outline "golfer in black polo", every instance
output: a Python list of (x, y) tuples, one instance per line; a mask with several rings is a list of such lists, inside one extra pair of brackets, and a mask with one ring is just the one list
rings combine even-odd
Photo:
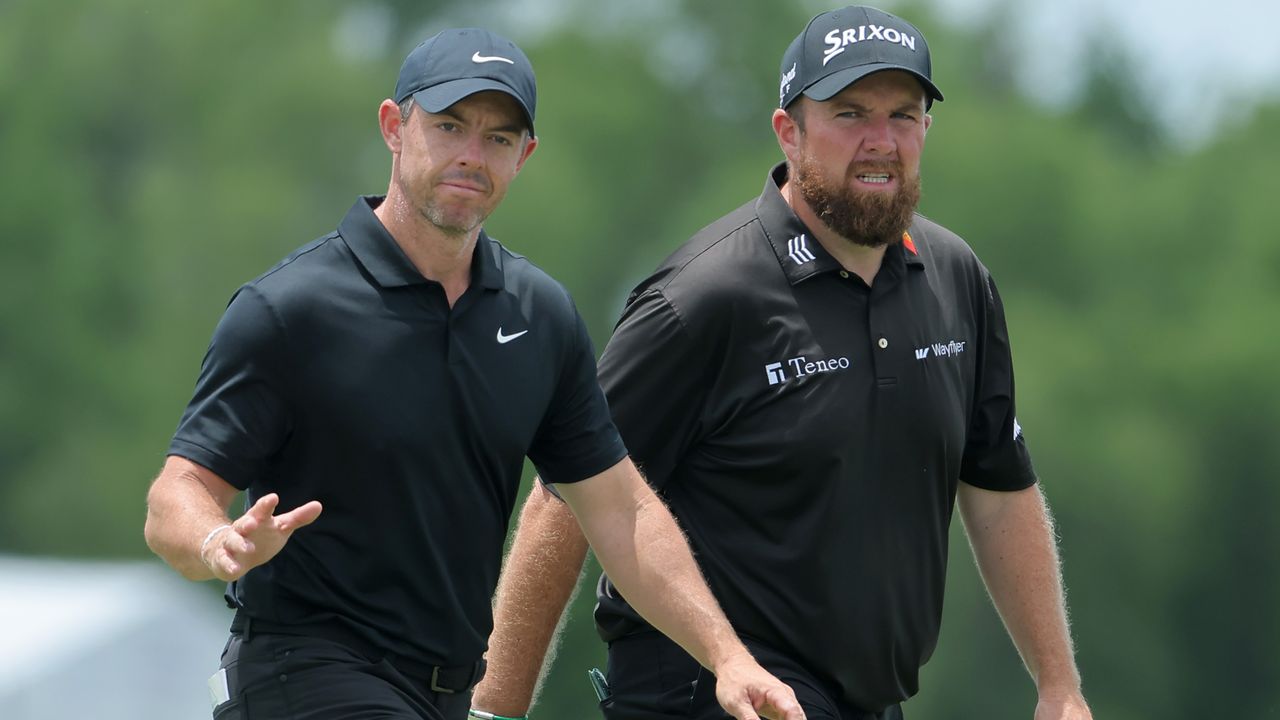
[[(596, 380), (592, 343), (566, 290), (526, 260), (487, 236), (480, 227), (534, 149), (535, 82), (530, 62), (514, 44), (482, 29), (444, 30), (408, 54), (393, 95), (379, 107), (379, 127), (393, 160), (387, 196), (359, 198), (334, 232), (303, 247), (236, 292), (216, 330), (195, 390), (148, 498), (147, 539), (152, 548), (189, 579), (226, 579), (228, 601), (237, 610), (220, 669), (210, 681), (217, 719), (417, 718), (459, 720), (469, 713), (470, 688), (481, 676), (500, 556), (525, 457), (532, 459), (545, 481), (558, 483), (606, 566), (652, 618), (727, 683), (719, 698), (736, 718), (804, 718), (790, 689), (760, 668), (729, 626), (702, 579), (673, 520), (627, 459)], [(239, 490), (247, 491), (247, 512), (232, 522), (225, 512)]]
[[(917, 692), (918, 668), (930, 657), (938, 637), (952, 508), (957, 501), (988, 588), (1040, 691), (1036, 720), (1088, 719), (1068, 635), (1053, 535), (1015, 412), (1013, 374), (1003, 306), (991, 275), (959, 237), (915, 212), (920, 192), (919, 168), (932, 102), (941, 100), (924, 37), (910, 23), (872, 8), (849, 7), (815, 16), (783, 55), (773, 127), (787, 161), (768, 172), (761, 195), (700, 231), (632, 292), (598, 369), (617, 425), (642, 471), (667, 501), (732, 623), (764, 666), (793, 686), (809, 718), (901, 718), (900, 703)], [(571, 531), (571, 517), (544, 492), (530, 498), (502, 586), (490, 656), (494, 674), (476, 692), (476, 706), (523, 713), (546, 639), (529, 631), (560, 612), (550, 601), (564, 593), (537, 578), (571, 578), (582, 560), (580, 543), (551, 560), (526, 551)], [(601, 706), (608, 720), (724, 717), (714, 702), (714, 678), (636, 613), (635, 598), (606, 567), (595, 616), (600, 635), (609, 643), (608, 690)]]

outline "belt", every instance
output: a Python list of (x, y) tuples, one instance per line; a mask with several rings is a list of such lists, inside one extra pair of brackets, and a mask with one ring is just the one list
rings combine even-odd
[(242, 637), (244, 642), (250, 642), (253, 636), (259, 634), (284, 635), (319, 638), (340, 644), (356, 652), (372, 662), (386, 660), (398, 670), (428, 686), (432, 692), (450, 694), (468, 691), (484, 676), (487, 665), (483, 657), (472, 664), (457, 666), (439, 666), (423, 663), (403, 656), (381, 651), (351, 629), (334, 622), (311, 623), (303, 625), (282, 624), (253, 618), (238, 609), (230, 626), (231, 633)]

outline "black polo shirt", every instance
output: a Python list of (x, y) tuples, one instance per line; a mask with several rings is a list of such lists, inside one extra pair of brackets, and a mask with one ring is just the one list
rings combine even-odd
[[(950, 521), (958, 480), (992, 490), (1024, 489), (1036, 482), (1031, 462), (1014, 417), (1013, 375), (1002, 304), (989, 274), (960, 237), (917, 215), (903, 243), (890, 245), (872, 287), (839, 266), (786, 204), (778, 189), (787, 171), (781, 164), (771, 172), (762, 195), (699, 232), (634, 290), (600, 362), (600, 375), (616, 423), (634, 458), (682, 524), (710, 584), (738, 631), (792, 656), (859, 708), (874, 711), (915, 694), (918, 670), (933, 651), (940, 623)], [(606, 641), (647, 628), (604, 579), (596, 618)]]
[(249, 616), (275, 624), (344, 626), (378, 650), (430, 665), (464, 665), (480, 658), (491, 629), (491, 602), (508, 525), (526, 455), (549, 482), (574, 482), (596, 475), (626, 456), (596, 380), (594, 352), (587, 331), (567, 291), (548, 275), (481, 232), (473, 257), (471, 285), (451, 310), (441, 285), (422, 277), (372, 212), (381, 198), (361, 198), (349, 211), (336, 232), (304, 246), (235, 294), (214, 334), (195, 391), (168, 451), (211, 469), (237, 488), (247, 489), (249, 504), (268, 492), (280, 493), (282, 510), (318, 499), (325, 507), (317, 523), (296, 532), (277, 558), (251, 571), (228, 591)]

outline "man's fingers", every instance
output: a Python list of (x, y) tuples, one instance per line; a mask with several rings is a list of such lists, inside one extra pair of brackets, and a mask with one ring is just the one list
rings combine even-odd
[(253, 553), (256, 548), (255, 544), (239, 530), (233, 525), (232, 529), (224, 533), (225, 537), (222, 543), (222, 547), (232, 559), (239, 560), (239, 556), (247, 555)]
[(781, 704), (775, 703), (775, 705), (781, 713), (780, 720), (806, 720), (805, 714), (798, 702), (793, 701), (787, 704)]
[(774, 688), (766, 691), (765, 698), (767, 705), (777, 710), (779, 720), (806, 720), (804, 711), (790, 688), (783, 690)]
[(307, 525), (315, 521), (321, 513), (323, 508), (319, 501), (311, 501), (288, 512), (276, 516), (276, 526), (280, 531), (288, 532)]
[(319, 501), (312, 501), (290, 511), (276, 516), (271, 515), (281, 501), (278, 494), (272, 493), (262, 497), (227, 529), (222, 530), (212, 537), (207, 551), (202, 550), (202, 556), (216, 577), (225, 581), (236, 580), (250, 569), (268, 561), (279, 552), (293, 530), (313, 523), (323, 510)]
[(805, 714), (795, 695), (794, 690), (769, 673), (744, 652), (744, 657), (723, 664), (717, 677), (717, 698), (725, 709), (737, 720), (805, 720)]
[(217, 578), (224, 581), (230, 581), (238, 578), (242, 573), (242, 564), (235, 559), (232, 555), (223, 548), (219, 548), (213, 554), (211, 558), (211, 569)]
[(773, 687), (765, 690), (759, 695), (753, 695), (760, 700), (756, 703), (753, 698), (754, 709), (759, 712), (760, 716), (772, 720), (806, 720), (804, 711), (790, 688), (783, 688)]
[(760, 720), (760, 716), (755, 711), (750, 701), (744, 701), (736, 704), (736, 706), (730, 710), (731, 714), (738, 720)]
[(244, 517), (251, 517), (259, 523), (264, 523), (271, 518), (279, 502), (279, 495), (275, 493), (270, 493), (260, 498), (245, 514)]
[(240, 575), (242, 564), (229, 555), (224, 554), (222, 563), (221, 564), (227, 580), (235, 579)]

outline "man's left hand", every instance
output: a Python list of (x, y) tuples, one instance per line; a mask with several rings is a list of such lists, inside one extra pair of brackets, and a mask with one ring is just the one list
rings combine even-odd
[(723, 663), (716, 670), (716, 691), (717, 699), (723, 708), (738, 720), (759, 720), (764, 717), (773, 720), (805, 720), (805, 715), (791, 688), (769, 673), (747, 654)]

